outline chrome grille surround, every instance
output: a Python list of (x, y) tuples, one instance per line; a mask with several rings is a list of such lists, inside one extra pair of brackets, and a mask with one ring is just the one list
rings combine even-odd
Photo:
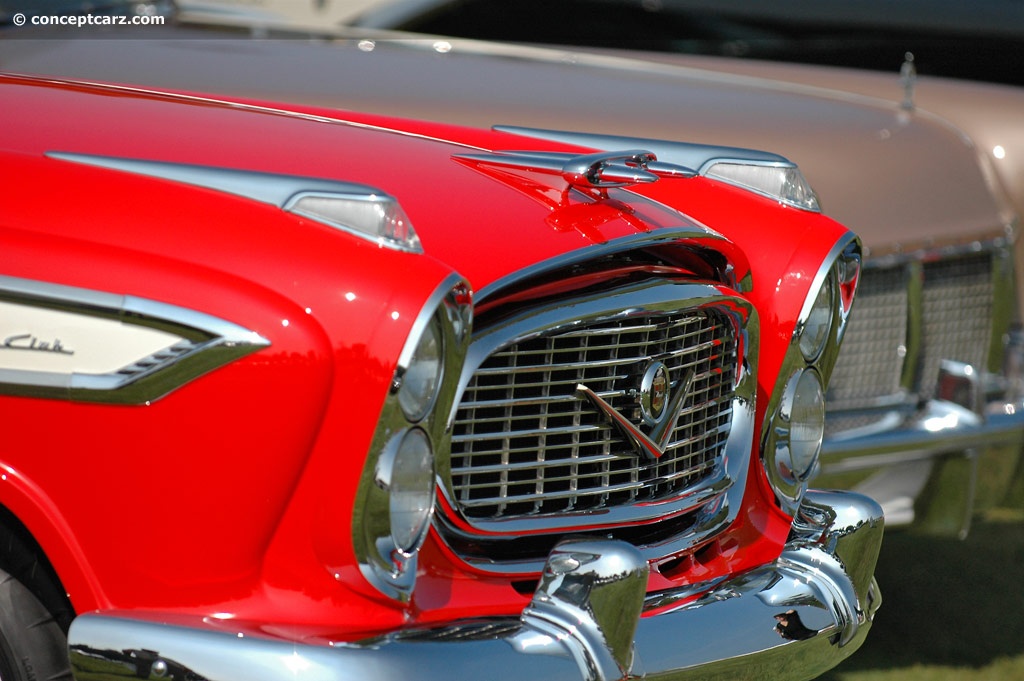
[[(483, 519), (557, 514), (661, 499), (678, 493), (712, 474), (731, 422), (731, 394), (734, 381), (736, 344), (731, 327), (712, 311), (694, 310), (666, 316), (624, 318), (525, 340), (491, 354), (467, 387), (456, 419), (452, 458), (453, 492), (464, 515)], [(693, 370), (695, 383), (665, 454), (654, 461), (638, 455), (592, 405), (576, 396), (575, 385), (585, 384), (633, 422), (641, 422), (636, 390), (623, 388), (624, 383), (636, 384), (636, 369), (661, 357), (674, 380)]]
[(934, 398), (940, 362), (947, 359), (969, 364), (984, 376), (999, 375), (1003, 360), (1002, 339), (1009, 330), (1010, 317), (999, 310), (1000, 302), (1014, 300), (1012, 253), (1008, 241), (1001, 238), (962, 246), (868, 260), (846, 338), (827, 393), (828, 435), (864, 428), (889, 427), (916, 410), (921, 401)]
[[(714, 285), (653, 278), (640, 283), (527, 309), (477, 330), (462, 377), (461, 400), (453, 419), (451, 458), (442, 463), (442, 534), (463, 558), (480, 566), (508, 571), (537, 569), (545, 555), (509, 559), (473, 552), (482, 544), (515, 541), (523, 535), (553, 535), (558, 531), (633, 532), (634, 542), (663, 557), (714, 535), (736, 516), (751, 451), (757, 334), (757, 318), (749, 303)], [(642, 423), (637, 388), (644, 371), (652, 362), (664, 362), (676, 390), (692, 368), (694, 379), (662, 457), (645, 460), (591, 403), (576, 396), (576, 385), (585, 384), (636, 425)], [(471, 543), (474, 551), (459, 551)]]

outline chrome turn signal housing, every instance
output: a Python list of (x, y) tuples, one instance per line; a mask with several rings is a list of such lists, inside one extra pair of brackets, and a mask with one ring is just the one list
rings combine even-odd
[(350, 194), (319, 192), (303, 192), (292, 197), (283, 208), (288, 211), (329, 225), (375, 242), (379, 245), (409, 252), (422, 253), (422, 247), (410, 220), (395, 198), (382, 193)]
[(776, 200), (783, 204), (813, 212), (820, 212), (820, 203), (816, 194), (798, 167), (792, 164), (776, 163), (759, 163), (743, 161), (717, 160), (701, 169), (700, 175), (732, 184)]

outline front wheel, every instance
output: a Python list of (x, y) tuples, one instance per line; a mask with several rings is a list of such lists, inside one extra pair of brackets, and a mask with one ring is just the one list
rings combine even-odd
[(44, 679), (55, 681), (72, 681), (68, 656), (66, 636), (54, 617), (29, 589), (9, 574), (0, 569), (0, 681), (38, 681)]

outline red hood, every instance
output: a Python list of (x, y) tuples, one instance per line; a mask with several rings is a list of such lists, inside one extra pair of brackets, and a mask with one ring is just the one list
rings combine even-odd
[[(2, 116), (9, 151), (36, 156), (56, 152), (230, 168), (358, 183), (377, 188), (399, 199), (420, 236), (425, 252), (463, 274), (477, 290), (508, 274), (586, 246), (663, 227), (695, 226), (694, 222), (679, 213), (621, 190), (606, 201), (559, 206), (557, 183), (540, 189), (527, 178), (511, 183), (454, 157), (483, 149), (510, 149), (560, 150), (565, 146), (494, 132), (371, 117), (334, 118), (196, 97), (108, 86), (8, 77), (0, 79), (7, 105)], [(196, 243), (173, 244), (164, 236), (141, 229), (133, 234), (94, 232), (88, 236), (101, 242), (175, 257), (174, 248), (186, 249), (180, 256), (217, 269), (217, 250)], [(41, 126), (31, 111), (54, 111), (53, 121)]]

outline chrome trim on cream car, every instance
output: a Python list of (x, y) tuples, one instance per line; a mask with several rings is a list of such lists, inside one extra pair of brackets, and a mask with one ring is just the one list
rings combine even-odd
[[(926, 532), (964, 536), (968, 532), (973, 512), (999, 499), (1012, 484), (1019, 450), (1024, 441), (1024, 366), (1014, 270), (1013, 239), (997, 238), (876, 256), (865, 263), (865, 276), (844, 350), (837, 363), (826, 401), (828, 430), (821, 459), (821, 476), (815, 484), (850, 487), (880, 500), (891, 525), (914, 524)], [(976, 475), (984, 465), (1003, 474)]]

